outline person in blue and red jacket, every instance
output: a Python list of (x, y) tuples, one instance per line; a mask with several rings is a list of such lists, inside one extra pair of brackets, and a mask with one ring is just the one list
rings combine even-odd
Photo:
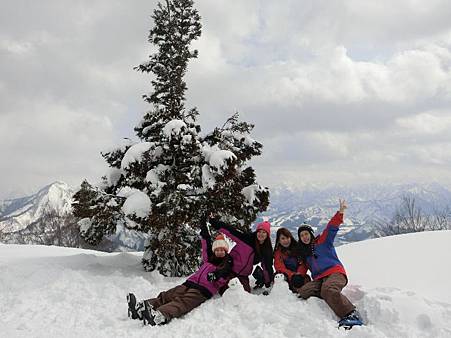
[(153, 326), (165, 324), (171, 320), (182, 316), (223, 290), (227, 285), (232, 276), (233, 258), (228, 254), (229, 246), (221, 233), (211, 244), (211, 238), (206, 225), (206, 218), (202, 220), (201, 229), (202, 263), (199, 269), (182, 284), (175, 287), (169, 290), (161, 292), (157, 297), (138, 302), (132, 292), (127, 295), (128, 309), (128, 314), (131, 319), (142, 319), (145, 325), (149, 324)]
[(338, 257), (335, 249), (333, 243), (340, 226), (343, 222), (344, 212), (347, 207), (345, 200), (339, 200), (340, 205), (339, 210), (332, 218), (320, 236), (315, 237), (312, 227), (306, 224), (301, 225), (298, 230), (300, 254), (311, 273), (313, 281), (307, 283), (297, 290), (300, 297), (304, 299), (314, 296), (324, 299), (329, 306), (340, 319), (339, 325), (362, 325), (361, 318), (354, 305), (350, 302), (348, 298), (341, 293), (342, 289), (346, 286), (348, 281), (345, 269)]
[(284, 275), (287, 282), (288, 282), (290, 290), (294, 292), (308, 281), (312, 280), (307, 274), (307, 267), (300, 258), (300, 252), (298, 244), (289, 230), (282, 227), (277, 230), (274, 254), (274, 265), (276, 272)]

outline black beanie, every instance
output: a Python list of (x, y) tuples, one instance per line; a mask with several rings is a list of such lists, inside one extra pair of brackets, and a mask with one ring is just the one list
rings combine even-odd
[[(316, 256), (314, 252), (314, 238), (315, 240), (314, 232), (313, 228), (309, 225), (304, 223), (298, 229), (298, 235), (299, 241), (298, 243), (300, 251), (300, 255), (301, 259), (305, 261), (309, 256), (314, 256), (316, 259)], [(307, 231), (309, 232), (311, 236), (311, 240), (309, 244), (307, 245), (302, 242), (300, 238), (300, 233), (303, 231)]]
[(300, 242), (300, 235), (301, 231), (307, 231), (309, 232), (311, 236), (311, 240), (315, 239), (314, 232), (313, 228), (309, 225), (304, 223), (298, 229), (298, 238)]

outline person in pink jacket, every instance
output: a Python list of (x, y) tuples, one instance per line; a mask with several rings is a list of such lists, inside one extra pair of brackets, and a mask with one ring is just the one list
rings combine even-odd
[(222, 290), (226, 287), (232, 275), (233, 258), (228, 254), (229, 247), (222, 234), (218, 236), (211, 245), (210, 235), (206, 226), (206, 221), (202, 221), (201, 234), (202, 256), (203, 262), (199, 269), (182, 284), (171, 289), (160, 293), (157, 297), (137, 302), (133, 293), (127, 294), (128, 310), (128, 314), (130, 318), (143, 320), (144, 325), (160, 325), (168, 323), (171, 319), (180, 317), (189, 312)]

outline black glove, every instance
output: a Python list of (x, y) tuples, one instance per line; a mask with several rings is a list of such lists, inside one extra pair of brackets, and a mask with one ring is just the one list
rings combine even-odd
[(202, 238), (207, 239), (211, 236), (210, 235), (207, 225), (206, 227), (206, 224), (202, 224), (204, 225), (201, 225), (200, 230), (200, 235)]
[(207, 280), (211, 282), (215, 281), (216, 279), (217, 281), (217, 277), (215, 273), (216, 272), (209, 272), (207, 275)]
[(299, 274), (294, 274), (291, 278), (291, 284), (294, 289), (297, 289), (301, 287), (305, 284), (305, 281), (303, 276)]
[(215, 215), (208, 218), (208, 221), (212, 227), (216, 230), (219, 230), (220, 226), (220, 220), (219, 216)]

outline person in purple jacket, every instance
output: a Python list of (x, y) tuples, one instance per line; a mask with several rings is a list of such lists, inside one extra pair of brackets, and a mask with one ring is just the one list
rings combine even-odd
[[(256, 280), (254, 289), (263, 288), (270, 288), (274, 279), (273, 260), (273, 250), (270, 238), (270, 223), (265, 221), (258, 224), (255, 231), (246, 233), (239, 230), (232, 226), (220, 221), (218, 217), (210, 217), (209, 222), (214, 228), (233, 240), (237, 244), (230, 250), (230, 255), (233, 259), (234, 264), (232, 268), (234, 276), (238, 278), (243, 287), (247, 292), (251, 292), (249, 277), (252, 274)], [(253, 272), (253, 266), (261, 262), (261, 267), (257, 266)], [(268, 294), (268, 290), (264, 290), (263, 294)]]
[(144, 325), (160, 325), (168, 323), (171, 319), (180, 317), (192, 310), (225, 288), (232, 276), (233, 259), (228, 253), (229, 247), (223, 235), (219, 235), (212, 244), (205, 220), (201, 227), (202, 258), (203, 262), (199, 269), (182, 284), (171, 289), (160, 293), (157, 297), (138, 302), (136, 302), (136, 298), (132, 292), (127, 295), (128, 309), (128, 316), (133, 319), (138, 319), (143, 320)]

